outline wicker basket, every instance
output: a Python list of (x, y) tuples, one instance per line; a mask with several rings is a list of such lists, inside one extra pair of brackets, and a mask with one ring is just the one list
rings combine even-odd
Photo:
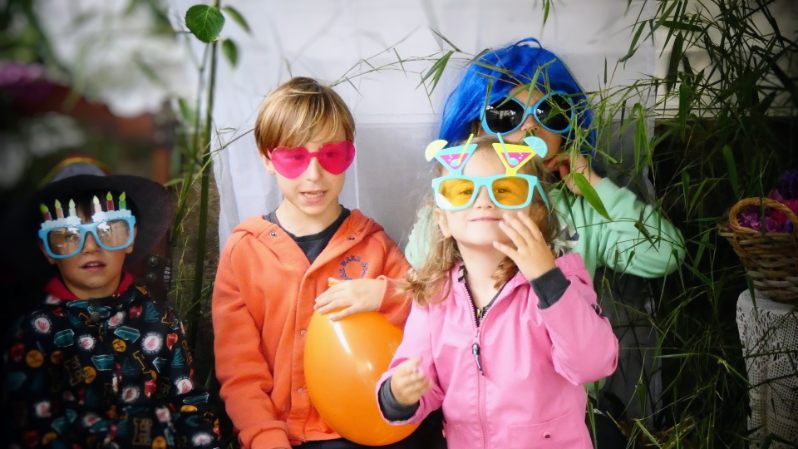
[[(767, 198), (744, 198), (731, 207), (729, 214), (729, 223), (720, 227), (720, 235), (728, 239), (742, 263), (756, 290), (765, 297), (780, 302), (793, 302), (798, 300), (798, 218), (789, 207), (777, 201)], [(765, 233), (739, 225), (738, 219), (739, 213), (749, 206), (758, 206), (762, 203), (767, 208), (775, 209), (785, 213), (793, 225), (792, 233)]]

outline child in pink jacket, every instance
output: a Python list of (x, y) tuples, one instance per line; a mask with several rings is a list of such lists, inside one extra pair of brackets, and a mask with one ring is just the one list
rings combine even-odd
[(576, 252), (556, 259), (550, 247), (552, 232), (557, 227), (542, 185), (540, 159), (546, 152), (545, 142), (531, 135), (521, 145), (507, 144), (484, 137), (445, 149), (446, 141), (434, 141), (427, 149), (428, 159), (433, 157), (441, 163), (440, 175), (432, 182), (438, 233), (426, 264), (411, 273), (409, 289), (416, 299), (405, 327), (404, 338), (387, 371), (378, 384), (377, 396), (384, 418), (395, 424), (420, 421), (429, 413), (441, 407), (445, 418), (445, 433), (449, 448), (535, 448), (588, 449), (593, 448), (585, 422), (586, 394), (582, 385), (607, 376), (615, 370), (619, 345), (608, 320), (600, 312), (590, 275)]

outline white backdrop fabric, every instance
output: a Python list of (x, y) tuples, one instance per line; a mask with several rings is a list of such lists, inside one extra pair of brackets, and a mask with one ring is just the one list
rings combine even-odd
[[(398, 53), (404, 59), (432, 55), (451, 47), (431, 30), (436, 30), (464, 52), (473, 55), (487, 47), (500, 46), (528, 36), (538, 37), (544, 46), (562, 56), (586, 91), (598, 89), (602, 82), (605, 57), (611, 72), (615, 62), (627, 51), (632, 34), (631, 25), (643, 2), (635, 0), (627, 10), (627, 0), (579, 0), (557, 1), (545, 27), (541, 3), (534, 0), (295, 0), (290, 2), (274, 0), (241, 0), (224, 2), (240, 10), (253, 28), (249, 35), (229, 20), (222, 35), (235, 39), (240, 49), (240, 63), (233, 69), (224, 60), (219, 67), (214, 115), (220, 144), (236, 140), (214, 156), (213, 167), (221, 202), (219, 233), (222, 247), (234, 226), (249, 216), (265, 213), (277, 207), (281, 198), (278, 188), (263, 167), (251, 134), (240, 136), (252, 129), (259, 104), (265, 94), (292, 76), (310, 76), (329, 84), (348, 74), (348, 80), (335, 86), (355, 116), (357, 157), (349, 171), (340, 202), (348, 208), (358, 208), (381, 223), (395, 240), (403, 245), (421, 197), (428, 185), (429, 168), (422, 155), (426, 144), (436, 137), (442, 103), (460, 76), (463, 58), (450, 62), (444, 76), (430, 97), (420, 82), (420, 74), (431, 66), (432, 60), (404, 64), (404, 71), (396, 62)], [(648, 46), (614, 74), (612, 84), (624, 84), (654, 72), (656, 55)], [(181, 0), (176, 12), (183, 13), (193, 2)], [(370, 69), (388, 64), (384, 70)]]

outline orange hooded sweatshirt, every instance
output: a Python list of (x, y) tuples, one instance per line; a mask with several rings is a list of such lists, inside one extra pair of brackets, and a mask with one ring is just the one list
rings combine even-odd
[[(340, 438), (321, 418), (310, 402), (305, 386), (303, 360), (306, 330), (311, 318), (315, 298), (328, 288), (328, 278), (345, 279), (380, 278), (402, 279), (409, 267), (401, 252), (380, 225), (353, 209), (312, 265), (293, 239), (283, 229), (259, 216), (248, 219), (235, 228), (222, 253), (217, 272), (212, 301), (216, 374), (221, 386), (220, 394), (244, 448), (265, 449), (284, 448), (310, 441)], [(405, 296), (396, 294), (388, 279), (380, 311), (395, 325), (403, 328), (411, 303)]]

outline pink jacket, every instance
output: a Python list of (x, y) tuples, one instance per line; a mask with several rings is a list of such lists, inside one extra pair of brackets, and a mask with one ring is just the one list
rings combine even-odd
[(378, 387), (389, 377), (396, 366), (407, 359), (420, 356), (422, 370), (432, 382), (433, 388), (422, 397), (418, 411), (408, 422), (419, 422), (433, 410), (442, 407), (445, 419), (445, 432), (449, 449), (476, 448), (492, 449), (535, 448), (588, 449), (593, 448), (585, 422), (586, 392), (582, 385), (607, 376), (615, 370), (618, 353), (618, 342), (608, 321), (600, 312), (590, 277), (579, 254), (571, 253), (555, 261), (571, 284), (558, 302), (543, 310), (538, 309), (538, 300), (529, 282), (519, 272), (510, 280), (477, 326), (471, 301), (463, 281), (458, 280), (459, 266), (451, 271), (452, 290), (443, 301), (427, 306), (414, 304), (405, 327), (404, 338)]

